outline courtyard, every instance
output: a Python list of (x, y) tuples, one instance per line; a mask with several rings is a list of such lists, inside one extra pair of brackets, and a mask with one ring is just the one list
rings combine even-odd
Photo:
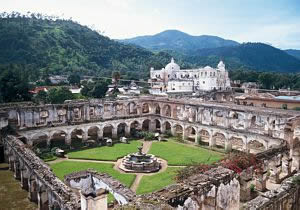
[[(225, 154), (213, 151), (197, 146), (178, 142), (171, 138), (164, 142), (152, 141), (133, 140), (128, 144), (119, 143), (115, 144), (111, 147), (105, 146), (79, 150), (69, 152), (65, 158), (59, 158), (53, 161), (48, 162), (56, 175), (63, 181), (64, 176), (70, 173), (88, 169), (91, 168), (99, 172), (106, 173), (118, 180), (125, 185), (138, 194), (150, 193), (161, 189), (175, 182), (176, 172), (182, 168), (193, 164), (200, 163), (211, 164), (223, 158)], [(130, 153), (137, 152), (137, 147), (141, 146), (143, 144), (143, 152), (146, 153), (153, 154), (161, 160), (162, 164), (161, 170), (156, 173), (126, 173), (118, 168), (117, 165), (119, 163), (121, 158)], [(111, 195), (109, 200), (112, 200)]]

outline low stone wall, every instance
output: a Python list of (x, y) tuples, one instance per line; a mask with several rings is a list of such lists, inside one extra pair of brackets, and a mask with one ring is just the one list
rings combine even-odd
[(300, 186), (299, 184), (295, 184), (293, 183), (293, 179), (298, 176), (300, 176), (300, 173), (298, 173), (293, 176), (289, 178), (288, 178), (282, 182), (280, 187), (275, 190), (272, 190), (262, 194), (254, 199), (244, 204), (244, 209), (247, 210), (300, 210)]

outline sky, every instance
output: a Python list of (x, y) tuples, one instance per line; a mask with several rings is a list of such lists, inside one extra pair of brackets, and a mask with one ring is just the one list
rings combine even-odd
[(300, 49), (300, 0), (0, 0), (0, 12), (6, 12), (17, 11), (22, 13), (31, 12), (60, 16), (66, 18), (71, 18), (84, 25), (89, 26), (102, 32), (102, 34), (113, 39), (121, 39), (144, 35), (152, 35), (170, 29), (176, 29), (192, 35), (214, 35), (227, 39), (231, 39), (240, 42), (262, 42), (270, 44), (281, 49)]

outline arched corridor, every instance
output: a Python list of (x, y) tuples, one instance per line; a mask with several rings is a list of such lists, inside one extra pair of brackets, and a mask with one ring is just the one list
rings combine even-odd
[(149, 131), (150, 129), (150, 121), (151, 120), (147, 119), (143, 121), (142, 126), (142, 130), (145, 131)]

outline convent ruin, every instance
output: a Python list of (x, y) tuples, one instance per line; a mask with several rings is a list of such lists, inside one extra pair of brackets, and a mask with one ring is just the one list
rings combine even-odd
[[(101, 196), (100, 188), (112, 192), (119, 204), (117, 208), (121, 209), (125, 206), (140, 209), (236, 209), (243, 208), (248, 210), (257, 209), (300, 209), (299, 185), (292, 183), (293, 177), (299, 176), (300, 160), (300, 115), (299, 111), (253, 107), (223, 103), (201, 102), (195, 99), (181, 100), (153, 97), (141, 97), (128, 100), (118, 100), (114, 101), (102, 100), (67, 102), (63, 104), (39, 106), (31, 104), (5, 104), (0, 106), (0, 127), (2, 131), (1, 141), (3, 145), (4, 158), (23, 188), (27, 190), (29, 199), (38, 203), (39, 209), (78, 209), (83, 208), (93, 201), (85, 199), (73, 192), (71, 188), (78, 188), (89, 195)], [(48, 145), (60, 140), (66, 145), (71, 145), (78, 137), (82, 143), (94, 138), (100, 144), (107, 136), (117, 141), (119, 137), (130, 136), (135, 129), (164, 133), (169, 132), (175, 135), (180, 134), (185, 141), (196, 143), (198, 139), (211, 148), (220, 147), (227, 151), (236, 150), (247, 153), (253, 153), (264, 162), (263, 171), (254, 171), (250, 168), (240, 174), (236, 174), (232, 171), (222, 167), (214, 168), (202, 174), (195, 175), (182, 183), (175, 184), (153, 193), (139, 196), (135, 195), (132, 191), (106, 174), (100, 174), (93, 171), (83, 171), (66, 176), (64, 183), (54, 175), (49, 166), (41, 160), (31, 151), (30, 146), (43, 142)], [(255, 183), (256, 189), (262, 192), (254, 199), (249, 199), (251, 183)], [(280, 185), (276, 190), (270, 190), (266, 188), (266, 181)], [(16, 134), (6, 134), (7, 127), (15, 130)]]

